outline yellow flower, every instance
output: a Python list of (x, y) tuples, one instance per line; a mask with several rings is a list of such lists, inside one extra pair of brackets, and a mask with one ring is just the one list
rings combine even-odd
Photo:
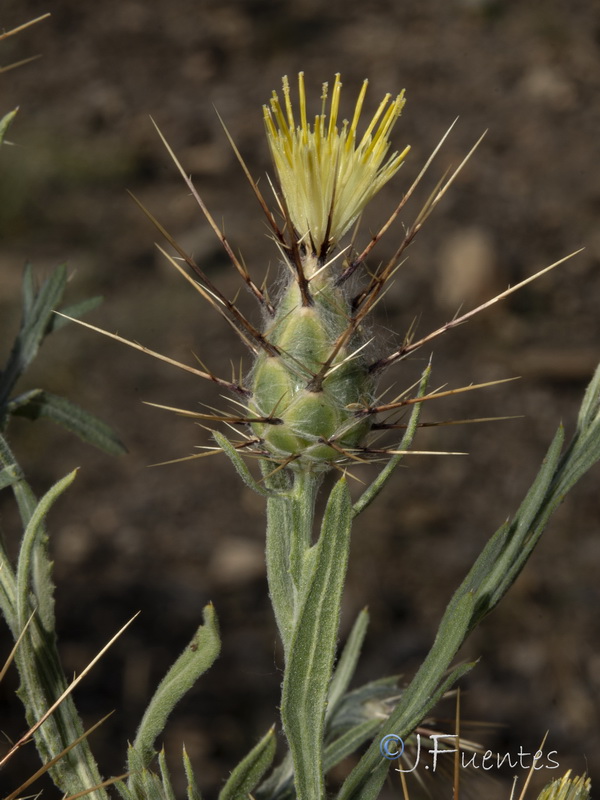
[(339, 74), (335, 75), (328, 120), (326, 110), (328, 83), (323, 84), (321, 113), (316, 116), (312, 128), (307, 117), (303, 72), (298, 75), (300, 123), (296, 125), (287, 77), (283, 78), (284, 107), (274, 91), (269, 106), (263, 106), (268, 140), (288, 214), (300, 243), (308, 250), (323, 258), (356, 220), (366, 205), (385, 183), (396, 173), (409, 151), (407, 146), (401, 153), (395, 152), (385, 161), (390, 146), (389, 135), (405, 103), (403, 92), (390, 102), (391, 94), (385, 96), (362, 137), (357, 144), (357, 127), (368, 84), (365, 79), (357, 100), (351, 123), (344, 119), (340, 130), (337, 126), (342, 83)]

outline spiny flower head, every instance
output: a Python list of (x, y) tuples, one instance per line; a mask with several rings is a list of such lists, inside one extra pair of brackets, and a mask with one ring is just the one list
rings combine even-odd
[(276, 91), (272, 95), (270, 106), (263, 106), (268, 140), (289, 218), (299, 239), (306, 249), (322, 257), (333, 247), (356, 220), (366, 205), (381, 188), (398, 170), (409, 151), (409, 147), (386, 158), (390, 147), (389, 135), (405, 104), (404, 91), (392, 101), (390, 93), (385, 96), (359, 142), (356, 134), (368, 83), (365, 79), (357, 100), (351, 122), (345, 119), (338, 128), (338, 118), (342, 85), (339, 73), (335, 77), (327, 118), (328, 83), (323, 84), (321, 113), (316, 115), (313, 126), (308, 122), (303, 72), (298, 77), (300, 123), (296, 124), (287, 76), (283, 78), (283, 108)]
[(572, 778), (570, 769), (563, 777), (553, 781), (544, 788), (538, 798), (538, 800), (589, 800), (591, 789), (591, 780), (583, 776)]
[[(398, 347), (373, 361), (364, 322), (379, 301), (409, 246), (475, 149), (478, 142), (450, 175), (438, 184), (411, 224), (405, 227), (404, 235), (391, 258), (373, 271), (362, 271), (363, 280), (354, 290), (348, 278), (361, 271), (370, 253), (404, 208), (448, 134), (444, 136), (386, 222), (360, 251), (348, 250), (340, 270), (329, 269), (336, 257), (326, 258), (369, 201), (399, 168), (409, 149), (388, 156), (390, 132), (404, 105), (403, 92), (393, 102), (387, 94), (358, 142), (357, 129), (367, 87), (364, 81), (351, 120), (337, 127), (342, 83), (336, 75), (327, 119), (327, 84), (323, 85), (321, 112), (312, 126), (308, 124), (303, 73), (299, 75), (299, 126), (295, 121), (287, 78), (283, 78), (283, 108), (275, 92), (264, 112), (268, 141), (276, 166), (282, 194), (279, 198), (284, 224), (272, 213), (231, 138), (227, 134), (270, 226), (282, 257), (286, 281), (276, 300), (265, 286), (257, 285), (242, 260), (238, 258), (163, 136), (159, 133), (189, 189), (246, 286), (264, 311), (264, 326), (258, 329), (139, 201), (135, 200), (180, 258), (162, 253), (212, 307), (228, 320), (253, 355), (253, 366), (245, 378), (241, 371), (227, 380), (206, 368), (182, 364), (114, 334), (102, 333), (214, 383), (237, 396), (235, 412), (200, 412), (161, 406), (202, 422), (220, 422), (243, 432), (240, 439), (208, 449), (208, 453), (238, 451), (293, 471), (318, 473), (366, 460), (391, 458), (393, 462), (407, 453), (418, 426), (418, 411), (423, 401), (493, 385), (488, 383), (426, 394), (430, 371), (427, 367), (420, 381), (384, 403), (377, 393), (379, 376), (436, 338), (563, 262), (565, 258), (418, 339), (410, 333)], [(399, 429), (406, 429), (398, 444), (376, 446), (375, 437)], [(586, 416), (597, 414), (597, 405), (590, 401)], [(396, 415), (413, 408), (406, 422)], [(179, 261), (186, 263), (193, 279)]]

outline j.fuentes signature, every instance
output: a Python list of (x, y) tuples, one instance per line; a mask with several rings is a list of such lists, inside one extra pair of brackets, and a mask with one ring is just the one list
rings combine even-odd
[[(488, 749), (485, 753), (459, 750), (460, 764), (461, 768), (481, 769), (485, 771), (507, 767), (512, 769), (519, 768), (526, 770), (555, 769), (560, 766), (558, 761), (553, 757), (557, 755), (556, 749), (545, 753), (540, 749), (532, 753), (526, 751), (521, 745), (516, 753), (496, 753)], [(424, 767), (435, 773), (441, 756), (453, 755), (457, 752), (456, 748), (442, 746), (442, 740), (456, 744), (457, 736), (453, 734), (433, 734), (426, 737), (433, 745), (430, 749), (423, 751), (431, 756), (431, 762)], [(390, 760), (397, 760), (403, 755), (405, 748), (404, 740), (395, 734), (388, 734), (380, 741), (380, 751), (382, 756)], [(396, 767), (398, 772), (409, 773), (417, 769), (421, 758), (421, 735), (416, 733), (416, 746), (410, 750), (414, 752), (414, 764), (409, 768)]]

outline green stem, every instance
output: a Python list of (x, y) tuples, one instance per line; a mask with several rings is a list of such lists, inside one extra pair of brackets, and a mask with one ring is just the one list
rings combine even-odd
[(293, 583), (295, 588), (294, 621), (297, 621), (298, 608), (301, 601), (303, 585), (303, 574), (305, 567), (305, 558), (312, 545), (316, 497), (321, 480), (320, 476), (307, 471), (297, 471), (294, 477), (293, 491), (290, 499), (291, 503), (291, 518), (289, 567)]
[[(316, 495), (321, 482), (321, 476), (308, 470), (299, 470), (287, 478), (289, 492), (272, 496), (268, 502), (267, 560), (270, 591), (284, 646), (285, 664), (281, 710), (283, 725), (293, 759), (296, 794), (298, 800), (321, 800), (325, 794), (323, 760), (325, 720), (338, 634), (341, 601), (349, 550), (352, 509), (348, 488), (344, 479), (337, 482), (330, 494), (317, 541), (313, 544)], [(280, 490), (284, 487), (277, 476), (278, 485), (271, 486)]]
[(264, 461), (261, 465), (266, 484), (272, 492), (267, 501), (266, 555), (267, 576), (270, 596), (276, 620), (284, 648), (284, 652), (287, 652), (293, 629), (294, 605), (294, 589), (289, 564), (291, 533), (293, 529), (290, 492), (291, 482), (286, 472), (281, 471), (270, 476), (274, 467), (272, 462)]
[(262, 471), (266, 474), (265, 483), (272, 492), (267, 503), (266, 560), (268, 581), (271, 599), (286, 657), (286, 661), (300, 603), (304, 557), (312, 542), (316, 496), (321, 480), (320, 476), (311, 473), (299, 472), (291, 476), (283, 471), (269, 476), (272, 471), (272, 462), (264, 462)]

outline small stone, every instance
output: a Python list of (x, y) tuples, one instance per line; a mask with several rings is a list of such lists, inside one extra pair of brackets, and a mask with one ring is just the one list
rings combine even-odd
[(454, 313), (461, 307), (466, 310), (486, 300), (494, 294), (495, 274), (495, 263), (493, 247), (490, 237), (481, 228), (473, 227), (459, 230), (445, 241), (440, 250), (435, 287), (436, 299), (439, 306)]

